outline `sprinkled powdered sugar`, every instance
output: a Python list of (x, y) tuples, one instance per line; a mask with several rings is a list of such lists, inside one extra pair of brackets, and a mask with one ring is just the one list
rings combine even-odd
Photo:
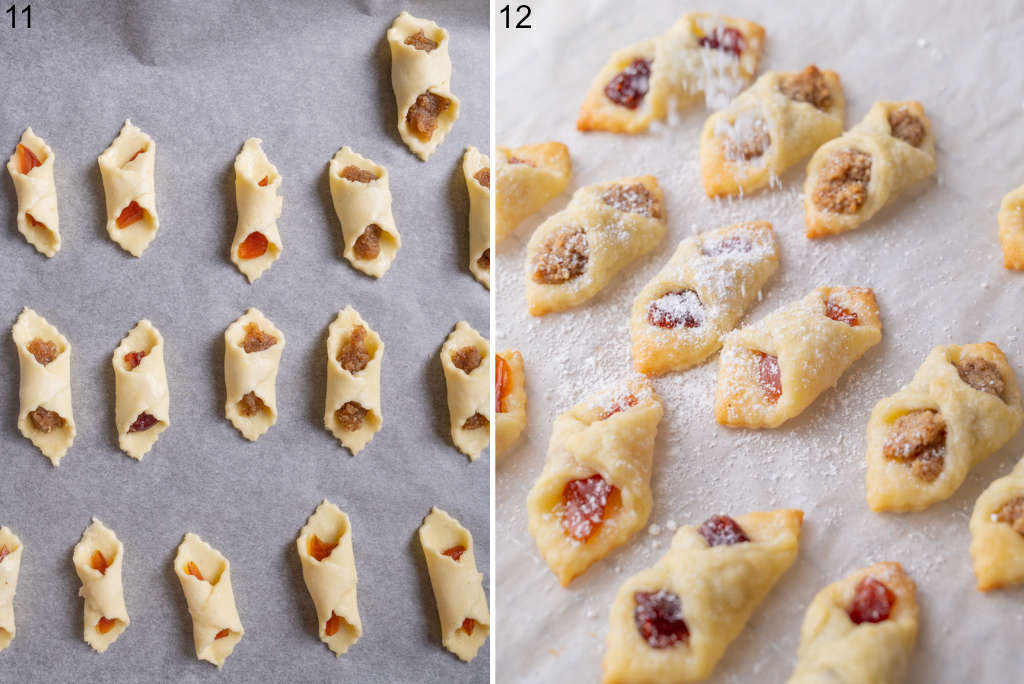
[[(781, 507), (802, 508), (806, 514), (799, 557), (715, 670), (717, 679), (729, 682), (747, 682), (757, 662), (772, 677), (792, 664), (805, 607), (816, 591), (856, 569), (880, 560), (899, 560), (918, 585), (934, 619), (956, 616), (956, 609), (983, 611), (993, 620), (1021, 620), (1021, 610), (998, 611), (971, 601), (967, 522), (975, 497), (1020, 454), (1024, 435), (973, 470), (952, 500), (909, 517), (870, 514), (863, 497), (865, 426), (874, 403), (905, 385), (933, 345), (992, 339), (1001, 345), (1018, 369), (1024, 346), (1021, 324), (1005, 316), (1021, 286), (997, 267), (995, 234), (965, 240), (964, 225), (984, 225), (985, 212), (952, 193), (937, 193), (931, 180), (911, 189), (862, 228), (832, 239), (806, 240), (801, 193), (806, 161), (785, 172), (771, 189), (740, 198), (708, 199), (702, 190), (696, 143), (708, 112), (699, 106), (673, 115), (643, 135), (583, 135), (571, 128), (577, 102), (545, 97), (552, 106), (541, 111), (527, 99), (498, 111), (498, 143), (557, 139), (570, 146), (574, 167), (573, 188), (644, 173), (656, 176), (665, 193), (666, 240), (649, 254), (623, 270), (588, 304), (536, 319), (527, 314), (523, 294), (524, 246), (535, 226), (569, 200), (567, 192), (496, 247), (497, 349), (520, 348), (526, 360), (529, 424), (518, 445), (498, 459), (496, 505), (498, 605), (503, 645), (497, 660), (503, 672), (555, 678), (598, 680), (609, 607), (622, 580), (657, 561), (668, 545), (668, 537), (639, 534), (562, 590), (540, 558), (526, 525), (525, 498), (543, 465), (554, 418), (600, 388), (623, 382), (631, 373), (629, 316), (634, 297), (664, 265), (680, 241), (695, 233), (750, 220), (770, 220), (780, 245), (780, 266), (742, 322), (746, 325), (798, 300), (820, 284), (874, 287), (883, 320), (883, 342), (870, 350), (800, 416), (776, 430), (730, 430), (717, 425), (713, 418), (717, 355), (697, 368), (652, 379), (665, 411), (656, 439), (652, 482), (654, 505), (647, 526), (697, 525), (714, 512), (732, 515)], [(592, 35), (574, 28), (559, 35), (560, 57), (585, 51), (592, 59), (566, 73), (583, 91), (604, 53), (593, 55)], [(539, 93), (523, 73), (500, 72), (523, 93)], [(521, 612), (531, 596), (544, 600), (544, 615)], [(559, 651), (561, 656), (530, 658), (541, 642)], [(950, 164), (946, 183), (964, 182), (965, 172)], [(976, 285), (981, 278), (992, 284), (987, 291)], [(637, 25), (636, 37), (650, 27)], [(865, 111), (866, 101), (850, 108)]]

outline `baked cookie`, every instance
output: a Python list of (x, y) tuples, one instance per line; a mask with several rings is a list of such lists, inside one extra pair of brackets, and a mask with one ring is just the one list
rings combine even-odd
[(702, 98), (715, 103), (732, 97), (748, 84), (756, 71), (763, 50), (764, 28), (750, 21), (703, 12), (692, 12), (683, 15), (666, 33), (615, 52), (594, 80), (581, 107), (576, 129), (583, 131), (599, 130), (623, 133), (638, 133), (647, 129), (651, 121), (664, 119), (672, 106), (680, 109), (693, 105)]
[(495, 244), (499, 243), (515, 229), (520, 222), (540, 209), (550, 200), (563, 192), (568, 184), (572, 171), (568, 148), (560, 142), (547, 142), (512, 148), (498, 146), (496, 150), (495, 221)]
[(825, 682), (841, 682), (845, 684), (898, 684), (903, 681), (918, 631), (918, 610), (915, 584), (897, 562), (881, 562), (854, 572), (843, 579), (828, 586), (817, 594), (807, 610), (802, 629), (796, 668), (788, 684), (821, 684)]
[(700, 140), (700, 162), (704, 189), (709, 197), (747, 193), (771, 185), (787, 169), (815, 151), (818, 147), (842, 133), (845, 101), (838, 74), (812, 65), (799, 72), (769, 72), (764, 74), (725, 109), (711, 115), (705, 123)]
[(1004, 268), (1017, 270), (1024, 269), (1024, 185), (1004, 195), (998, 214), (998, 233), (1002, 248)]
[(522, 354), (517, 350), (508, 350), (495, 354), (495, 428), (496, 452), (499, 457), (515, 442), (525, 427), (527, 420), (524, 364)]
[(806, 235), (811, 238), (840, 233), (859, 227), (907, 187), (933, 174), (936, 168), (934, 139), (930, 121), (920, 103), (912, 101), (898, 102), (876, 102), (863, 120), (841, 136), (821, 146), (808, 164), (804, 192)]
[(716, 514), (700, 525), (685, 525), (674, 535), (670, 549), (654, 566), (631, 577), (620, 587), (611, 609), (606, 653), (603, 662), (603, 684), (681, 684), (700, 681), (708, 677), (732, 641), (738, 636), (755, 610), (796, 558), (803, 514), (799, 509), (749, 513), (736, 519)]
[(615, 275), (629, 264), (654, 249), (664, 237), (666, 226), (663, 193), (654, 176), (639, 176), (583, 187), (576, 191), (567, 207), (551, 216), (536, 229), (528, 243), (526, 261), (526, 297), (530, 313), (536, 316), (568, 309), (587, 301), (608, 284)]
[(773, 428), (798, 415), (824, 391), (833, 385), (852, 363), (882, 339), (882, 325), (873, 291), (867, 288), (839, 287), (818, 287), (801, 300), (777, 310), (762, 320), (726, 335), (719, 361), (716, 392), (715, 417), (720, 424), (732, 427)]
[(970, 521), (970, 529), (972, 537), (970, 548), (978, 590), (987, 591), (1024, 582), (1024, 460), (1020, 460), (1010, 474), (994, 481), (977, 499)]
[(432, 21), (415, 17), (403, 10), (386, 33), (392, 58), (391, 76), (398, 114), (398, 132), (408, 148), (423, 160), (427, 160), (443, 140), (458, 117), (460, 100), (451, 92), (450, 82), (452, 67), (449, 51), (449, 33)]
[(32, 246), (47, 257), (53, 257), (61, 247), (61, 242), (54, 171), (54, 154), (48, 144), (34, 133), (30, 126), (24, 132), (7, 164), (16, 192), (18, 203), (16, 219), (18, 230)]
[(662, 403), (647, 379), (639, 378), (591, 396), (555, 419), (543, 471), (530, 492), (527, 503), (530, 533), (550, 568), (564, 586), (594, 563), (622, 544), (646, 523), (652, 506), (650, 482), (654, 443), (658, 424), (663, 414)]
[(917, 511), (949, 498), (963, 482), (969, 470), (1008, 442), (1024, 422), (1024, 410), (1014, 374), (1001, 350), (992, 342), (977, 344), (939, 346), (932, 350), (907, 386), (875, 404), (867, 428), (867, 501), (871, 509), (877, 511)]
[(770, 222), (760, 221), (741, 223), (706, 232), (683, 240), (669, 261), (640, 292), (633, 304), (630, 325), (634, 366), (638, 372), (653, 375), (685, 369), (700, 363), (721, 346), (721, 337), (732, 329), (757, 297), (762, 287), (778, 267), (778, 247)]

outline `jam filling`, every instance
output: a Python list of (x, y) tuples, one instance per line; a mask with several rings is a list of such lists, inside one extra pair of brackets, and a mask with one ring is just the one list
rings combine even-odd
[(651, 60), (637, 58), (630, 65), (616, 75), (607, 85), (604, 90), (606, 97), (616, 104), (632, 110), (637, 109), (648, 92), (651, 72)]
[(687, 643), (689, 639), (689, 630), (683, 618), (681, 600), (677, 594), (663, 590), (653, 592), (634, 591), (633, 597), (636, 605), (634, 611), (634, 621), (638, 630), (650, 647), (657, 649), (665, 649), (680, 643)]

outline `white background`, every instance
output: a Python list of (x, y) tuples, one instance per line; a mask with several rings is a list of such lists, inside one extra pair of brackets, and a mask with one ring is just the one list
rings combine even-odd
[[(496, 349), (520, 348), (526, 360), (529, 422), (524, 438), (497, 466), (498, 681), (589, 682), (599, 678), (609, 606), (624, 578), (654, 563), (667, 549), (671, 536), (665, 525), (698, 523), (710, 515), (797, 506), (806, 513), (799, 557), (726, 653), (711, 680), (716, 682), (783, 681), (792, 671), (804, 610), (818, 589), (857, 568), (879, 560), (899, 560), (919, 585), (921, 629), (910, 667), (910, 682), (1003, 682), (1020, 675), (1024, 588), (982, 594), (974, 588), (967, 524), (975, 499), (992, 480), (1007, 473), (1024, 448), (1023, 435), (973, 470), (954, 497), (919, 514), (872, 514), (864, 501), (864, 431), (873, 403), (901, 388), (934, 345), (992, 340), (1000, 345), (1023, 380), (1024, 338), (1020, 330), (1024, 275), (1002, 269), (995, 215), (1002, 195), (1024, 182), (1024, 78), (1020, 55), (1024, 8), (1019, 3), (823, 2), (769, 3), (738, 0), (727, 3), (627, 2), (532, 2), (531, 30), (497, 30), (497, 143), (511, 146), (556, 139), (569, 145), (575, 170), (570, 189), (498, 247)], [(771, 431), (728, 430), (715, 424), (712, 413), (716, 361), (654, 382), (666, 406), (655, 449), (654, 508), (649, 523), (661, 526), (661, 534), (640, 533), (563, 590), (545, 565), (527, 531), (525, 497), (542, 467), (553, 418), (591, 392), (630, 373), (628, 317), (632, 299), (687, 235), (739, 221), (770, 219), (781, 242), (781, 267), (746, 320), (756, 320), (823, 284), (874, 287), (884, 320), (884, 338), (797, 419)], [(846, 128), (860, 120), (876, 99), (920, 99), (934, 124), (939, 172), (893, 202), (860, 230), (814, 242), (805, 239), (801, 197), (805, 162), (784, 175), (782, 189), (739, 200), (706, 200), (700, 183), (696, 141), (708, 111), (701, 105), (638, 136), (577, 132), (573, 122), (592, 79), (613, 51), (662, 32), (688, 9), (711, 9), (757, 21), (768, 30), (762, 70), (797, 70), (811, 63), (840, 72), (847, 100)], [(535, 320), (527, 314), (523, 294), (524, 244), (543, 217), (563, 207), (572, 191), (584, 185), (642, 173), (656, 174), (667, 197), (669, 236), (650, 256), (627, 269), (589, 304)]]

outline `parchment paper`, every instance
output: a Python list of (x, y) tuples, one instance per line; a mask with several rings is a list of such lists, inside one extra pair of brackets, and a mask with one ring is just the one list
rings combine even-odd
[[(1018, 3), (820, 2), (765, 3), (736, 0), (726, 3), (534, 2), (530, 30), (499, 30), (497, 37), (497, 143), (515, 145), (555, 139), (569, 144), (575, 169), (570, 189), (499, 247), (496, 349), (520, 348), (525, 358), (529, 399), (528, 435), (497, 467), (498, 611), (501, 647), (497, 665), (500, 682), (594, 682), (599, 676), (610, 603), (625, 578), (652, 564), (668, 549), (673, 525), (699, 523), (710, 515), (797, 506), (807, 512), (799, 557), (725, 654), (711, 682), (781, 682), (792, 672), (804, 610), (820, 588), (875, 560), (899, 560), (918, 584), (922, 623), (908, 682), (1015, 682), (1020, 676), (1024, 589), (978, 593), (969, 557), (968, 519), (976, 498), (991, 481), (1007, 473), (1022, 453), (1024, 434), (973, 470), (954, 497), (920, 514), (882, 515), (870, 512), (864, 500), (864, 430), (872, 405), (907, 383), (930, 349), (939, 344), (996, 341), (1024, 380), (1024, 342), (1019, 325), (1024, 279), (1002, 269), (995, 214), (1002, 195), (1024, 182), (1022, 126), (1024, 79), (1015, 50), (1024, 27), (1024, 11)], [(641, 532), (563, 590), (540, 558), (526, 525), (525, 496), (542, 467), (553, 417), (631, 370), (627, 316), (634, 297), (686, 235), (752, 218), (772, 220), (781, 243), (781, 266), (746, 321), (758, 319), (825, 283), (874, 287), (884, 320), (884, 338), (797, 419), (771, 432), (719, 428), (712, 415), (716, 358), (696, 370), (664, 376), (654, 384), (666, 403), (655, 451), (653, 533)], [(592, 79), (613, 51), (664, 31), (683, 11), (702, 7), (752, 19), (767, 27), (767, 51), (761, 70), (797, 70), (811, 63), (840, 72), (847, 99), (846, 128), (860, 120), (876, 99), (920, 99), (934, 124), (938, 150), (938, 175), (910, 190), (858, 230), (827, 240), (805, 240), (801, 199), (805, 162), (783, 177), (782, 189), (732, 201), (708, 201), (700, 185), (696, 141), (708, 111), (699, 106), (644, 135), (580, 134), (573, 129), (578, 108)], [(540, 319), (528, 317), (523, 298), (523, 246), (542, 218), (563, 206), (574, 188), (641, 172), (657, 175), (667, 195), (669, 236), (651, 256), (630, 268), (586, 306)]]
[[(16, 682), (260, 681), (483, 682), (489, 677), (488, 643), (468, 666), (442, 648), (435, 605), (416, 531), (432, 504), (446, 509), (473, 533), (482, 572), (489, 556), (489, 456), (473, 465), (451, 445), (439, 347), (458, 319), (487, 331), (489, 294), (468, 273), (468, 199), (459, 165), (465, 145), (488, 145), (488, 14), (486, 2), (144, 2), (32, 3), (32, 29), (3, 29), (0, 42), (5, 94), (0, 100), (0, 132), (4, 162), (29, 124), (54, 148), (63, 246), (52, 261), (37, 254), (16, 231), (14, 191), (5, 169), (0, 184), (0, 444), (0, 522), (18, 532), (26, 547), (15, 604), (18, 636), (0, 658), (0, 681)], [(452, 33), (453, 89), (463, 102), (459, 120), (436, 154), (424, 164), (398, 140), (385, 32), (401, 9), (434, 19)], [(8, 330), (23, 306), (32, 306), (72, 341), (72, 383), (78, 438), (57, 470), (16, 429), (19, 365)], [(382, 387), (384, 428), (358, 457), (352, 458), (323, 427), (326, 329), (339, 309), (352, 304), (385, 340)], [(293, 542), (300, 528), (325, 496), (350, 515), (365, 636), (339, 660), (317, 639), (314, 607), (306, 591)], [(327, 163), (346, 144), (387, 167), (403, 246), (389, 272), (378, 281), (356, 272), (341, 256), (343, 245), (328, 191)], [(172, 423), (142, 463), (119, 452), (113, 424), (114, 383), (110, 356), (120, 340), (142, 317), (149, 317), (165, 336)], [(250, 306), (259, 307), (288, 338), (277, 381), (279, 420), (257, 443), (246, 442), (224, 417), (223, 331)], [(103, 192), (96, 160), (128, 117), (155, 139), (159, 234), (140, 260), (124, 252), (106, 236)], [(195, 658), (190, 618), (171, 561), (185, 532), (196, 532), (230, 559), (237, 605), (246, 633), (221, 672)], [(282, 257), (252, 286), (227, 258), (236, 220), (232, 162), (248, 136), (257, 136), (283, 177)], [(82, 640), (82, 608), (70, 552), (94, 514), (116, 532), (125, 545), (125, 594), (132, 624), (107, 653), (97, 656)]]

